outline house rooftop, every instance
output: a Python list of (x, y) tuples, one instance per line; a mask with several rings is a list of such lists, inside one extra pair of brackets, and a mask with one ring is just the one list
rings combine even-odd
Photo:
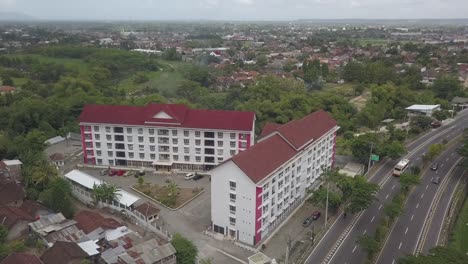
[(103, 124), (126, 125), (151, 126), (158, 127), (179, 127), (203, 129), (213, 129), (250, 131), (253, 129), (255, 118), (254, 112), (238, 111), (210, 110), (189, 109), (186, 105), (180, 104), (149, 104), (145, 106), (104, 105), (97, 105), (91, 104), (85, 106), (79, 118), (80, 124)]
[(54, 264), (75, 263), (80, 263), (81, 260), (86, 259), (89, 255), (76, 243), (74, 242), (56, 241), (53, 246), (45, 251), (41, 257), (41, 260), (46, 264)]
[(24, 191), (22, 186), (14, 181), (8, 181), (6, 182), (0, 182), (0, 204), (6, 204), (24, 199), (25, 195)]
[(0, 260), (0, 264), (43, 264), (43, 263), (40, 259), (40, 258), (35, 255), (23, 253), (12, 253), (9, 255), (1, 261)]
[(139, 212), (144, 216), (147, 217), (159, 214), (160, 211), (161, 210), (149, 202), (145, 202), (145, 203), (138, 205), (133, 209)]
[(106, 229), (114, 229), (123, 226), (118, 221), (112, 218), (105, 218), (100, 214), (96, 212), (85, 210), (81, 210), (74, 215), (74, 219), (77, 223), (77, 227), (84, 231), (87, 235), (88, 234), (95, 230), (99, 228)]

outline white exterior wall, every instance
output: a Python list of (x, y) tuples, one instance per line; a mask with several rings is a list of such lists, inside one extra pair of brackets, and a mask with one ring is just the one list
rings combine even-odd
[[(229, 229), (234, 230), (236, 235), (232, 238), (237, 239), (237, 232), (239, 238), (238, 240), (248, 244), (253, 244), (255, 232), (255, 200), (256, 186), (237, 166), (234, 162), (229, 161), (211, 171), (211, 202), (212, 222), (213, 224), (224, 228), (225, 235), (229, 236)], [(235, 202), (230, 202), (230, 193), (236, 194), (236, 198)], [(230, 181), (236, 182), (236, 186), (235, 190), (231, 190), (230, 185)], [(236, 206), (236, 210), (234, 214), (230, 213), (230, 205)], [(236, 220), (235, 226), (230, 224), (230, 217), (234, 217)]]
[[(110, 162), (115, 159), (124, 159), (130, 161), (142, 161), (151, 163), (161, 159), (160, 154), (169, 154), (169, 163), (191, 164), (202, 165), (216, 165), (220, 163), (241, 151), (246, 149), (253, 144), (253, 140), (254, 130), (248, 131), (210, 130), (183, 128), (149, 127), (117, 125), (97, 124), (81, 124), (85, 127), (89, 126), (91, 131), (84, 130), (85, 135), (92, 135), (92, 140), (85, 140), (84, 150), (87, 154), (87, 158), (94, 157), (96, 160), (96, 165), (115, 166)], [(214, 148), (214, 154), (205, 154), (205, 139), (208, 140), (214, 140), (214, 147), (206, 146), (206, 148)], [(204, 138), (204, 132), (214, 132), (214, 138)], [(114, 143), (121, 143), (125, 145), (123, 150), (117, 150)], [(125, 152), (125, 158), (118, 158), (115, 151), (121, 151)], [(123, 141), (114, 141), (114, 135), (124, 135)], [(158, 130), (168, 130), (168, 136), (158, 135)], [(239, 134), (250, 134), (249, 138), (244, 140), (239, 139)], [(123, 127), (123, 133), (114, 133), (114, 127)], [(166, 153), (159, 150), (159, 146), (167, 146), (169, 149)], [(205, 157), (214, 157), (214, 162), (205, 162)], [(157, 142), (161, 139), (170, 139), (167, 144)], [(245, 149), (240, 146), (240, 142), (245, 142)], [(154, 143), (149, 142), (151, 137), (154, 137)], [(154, 134), (150, 134), (150, 129), (154, 129)], [(200, 132), (200, 136), (196, 137), (196, 131)], [(107, 140), (107, 135), (111, 135), (111, 140)], [(141, 136), (143, 137), (143, 142), (138, 142)], [(189, 145), (183, 142), (187, 139), (189, 140)], [(196, 140), (200, 140), (200, 145), (196, 145)], [(131, 134), (127, 130), (127, 128), (132, 128)], [(110, 132), (107, 132), (106, 127), (110, 127)], [(188, 136), (185, 136), (184, 131), (188, 131)], [(141, 134), (138, 132), (140, 128), (143, 130)], [(185, 160), (185, 156), (189, 156), (189, 160)], [(188, 153), (183, 149), (188, 147)], [(109, 156), (109, 151), (111, 151), (113, 156)], [(85, 146), (88, 141), (90, 146)], [(139, 154), (144, 154), (142, 159)], [(133, 152), (133, 158), (129, 156)], [(179, 158), (176, 160), (175, 154)], [(176, 130), (176, 134), (172, 133)], [(218, 135), (219, 131), (222, 135)], [(153, 150), (151, 146), (155, 146)]]
[[(290, 160), (280, 167), (269, 176), (256, 184), (251, 181), (231, 160), (212, 170), (211, 187), (212, 192), (211, 201), (212, 223), (225, 228), (225, 236), (229, 235), (225, 227), (229, 225), (229, 206), (230, 202), (229, 195), (229, 181), (234, 179), (237, 183), (238, 197), (236, 210), (236, 224), (235, 229), (239, 231), (239, 241), (252, 245), (255, 228), (255, 198), (257, 186), (262, 188), (262, 219), (261, 236), (262, 240), (272, 233), (276, 228), (293, 210), (305, 197), (307, 188), (317, 188), (320, 183), (322, 168), (331, 167), (333, 160), (334, 133), (339, 128), (335, 128), (316, 140)], [(249, 197), (246, 199), (238, 199), (242, 197)]]

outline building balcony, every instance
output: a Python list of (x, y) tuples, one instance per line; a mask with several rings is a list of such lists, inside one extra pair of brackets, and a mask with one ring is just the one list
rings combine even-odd
[(204, 132), (204, 137), (207, 138), (214, 138), (215, 137), (215, 133), (213, 132)]

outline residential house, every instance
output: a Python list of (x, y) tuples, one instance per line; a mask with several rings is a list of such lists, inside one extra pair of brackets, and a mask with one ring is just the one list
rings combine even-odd
[(65, 164), (65, 156), (63, 154), (59, 153), (53, 153), (53, 154), (49, 156), (50, 161), (58, 168), (63, 167)]
[(41, 258), (44, 264), (77, 264), (88, 258), (89, 256), (77, 243), (73, 242), (61, 241), (57, 241), (48, 249), (44, 252)]
[(58, 241), (65, 241), (74, 242), (81, 241), (85, 237), (85, 233), (77, 228), (75, 220), (70, 220), (65, 218), (61, 213), (51, 214), (42, 217), (38, 220), (28, 224), (29, 226), (34, 233), (45, 242), (48, 247), (50, 247)]
[(0, 96), (4, 96), (3, 95), (15, 93), (18, 90), (14, 87), (10, 86), (0, 86)]
[(177, 264), (176, 255), (176, 251), (172, 244), (168, 243), (161, 245), (160, 246), (157, 240), (153, 238), (149, 240), (134, 246), (130, 248), (124, 253), (118, 256), (118, 264), (131, 264), (135, 263), (156, 264)]
[(16, 253), (12, 253), (5, 258), (1, 261), (0, 260), (0, 264), (44, 264), (40, 259), (40, 258), (35, 255), (31, 254), (22, 253), (18, 253), (14, 252)]
[(150, 223), (158, 219), (159, 219), (159, 215), (160, 209), (148, 202), (145, 202), (135, 207), (133, 212), (136, 213), (136, 212), (142, 216), (140, 217), (148, 223)]
[(75, 214), (73, 219), (77, 222), (76, 226), (80, 229), (86, 234), (92, 233), (94, 231), (100, 228), (103, 230), (112, 230), (122, 226), (123, 225), (113, 218), (105, 218), (99, 213), (87, 210), (81, 210)]
[(0, 224), (4, 226), (8, 229), (8, 234), (6, 238), (8, 242), (9, 241), (20, 238), (22, 236), (27, 234), (28, 230), (28, 224), (32, 221), (34, 221), (34, 218), (30, 216), (30, 215), (19, 208), (10, 206), (0, 206)]
[(19, 183), (9, 180), (11, 181), (0, 181), (0, 206), (4, 206), (19, 207), (21, 206), (25, 197), (25, 193), (23, 188)]
[(11, 160), (4, 159), (0, 161), (0, 174), (0, 178), (4, 178), (11, 179), (16, 181), (20, 181), (22, 178), (21, 172), (22, 170), (22, 163), (19, 159)]

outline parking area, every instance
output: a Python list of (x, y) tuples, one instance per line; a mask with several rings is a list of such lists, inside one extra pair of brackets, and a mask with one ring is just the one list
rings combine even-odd
[[(265, 245), (265, 247), (261, 251), (269, 257), (278, 260), (284, 260), (286, 252), (286, 246), (289, 240), (290, 242), (290, 262), (294, 262), (295, 259), (300, 256), (303, 251), (311, 244), (312, 233), (317, 234), (324, 225), (325, 215), (323, 210), (318, 208), (306, 201), (303, 206), (298, 209), (297, 211), (277, 232)], [(304, 220), (311, 216), (316, 211), (321, 211), (321, 216), (316, 220), (312, 220), (309, 225), (305, 226), (303, 224)]]

